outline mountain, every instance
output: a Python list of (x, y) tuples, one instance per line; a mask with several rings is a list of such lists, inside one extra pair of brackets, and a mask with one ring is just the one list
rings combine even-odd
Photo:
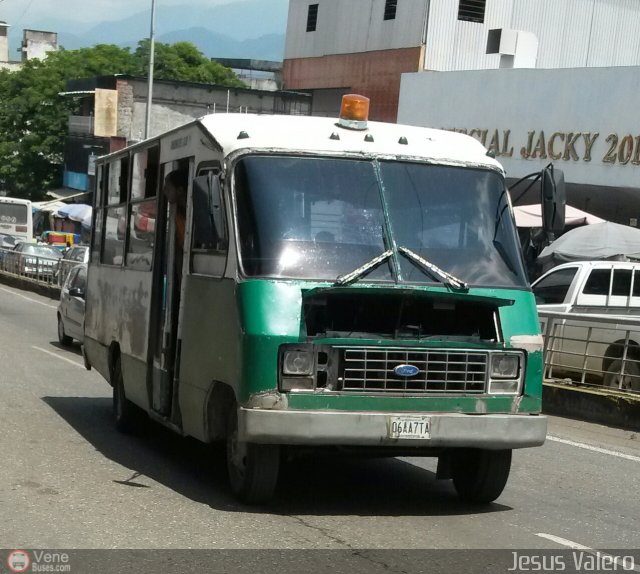
[[(283, 60), (285, 36), (281, 34), (272, 34), (240, 41), (225, 35), (216, 33), (201, 27), (197, 27), (163, 34), (157, 37), (157, 41), (170, 44), (182, 41), (188, 41), (196, 45), (207, 57), (230, 58), (249, 58), (278, 61)], [(132, 42), (126, 45), (135, 47), (138, 42)]]
[[(208, 57), (231, 57), (282, 60), (284, 52), (284, 40), (288, 11), (288, 0), (246, 0), (228, 4), (205, 7), (187, 2), (183, 5), (161, 7), (156, 10), (156, 40), (162, 42), (191, 41)], [(87, 29), (79, 28), (77, 24), (60, 20), (53, 22), (37, 22), (39, 28), (57, 32), (59, 45), (69, 49), (76, 49), (104, 43), (135, 47), (139, 40), (149, 36), (150, 12), (140, 12), (121, 20), (101, 22)], [(13, 54), (20, 44), (22, 31), (10, 28), (10, 40)], [(55, 24), (55, 28), (49, 27), (48, 23)], [(32, 22), (29, 27), (35, 28)]]

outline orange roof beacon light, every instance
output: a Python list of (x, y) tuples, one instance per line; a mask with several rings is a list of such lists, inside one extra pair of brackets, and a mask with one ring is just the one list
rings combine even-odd
[(369, 112), (369, 107), (370, 99), (364, 96), (355, 94), (347, 94), (342, 96), (342, 101), (339, 120), (339, 126), (356, 130), (363, 130), (367, 129), (367, 124)]

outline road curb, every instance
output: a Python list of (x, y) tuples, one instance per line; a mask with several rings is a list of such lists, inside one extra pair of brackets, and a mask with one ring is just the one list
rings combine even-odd
[(543, 386), (543, 413), (582, 420), (635, 431), (640, 431), (640, 395), (588, 388), (546, 381)]
[(0, 271), (0, 283), (9, 286), (30, 291), (55, 300), (59, 300), (60, 296), (60, 287), (42, 284), (36, 281)]

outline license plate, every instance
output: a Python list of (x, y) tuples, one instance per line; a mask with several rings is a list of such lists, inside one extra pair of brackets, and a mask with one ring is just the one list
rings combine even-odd
[(426, 416), (400, 416), (398, 417), (389, 417), (388, 422), (388, 437), (398, 439), (426, 439), (430, 438), (430, 417)]

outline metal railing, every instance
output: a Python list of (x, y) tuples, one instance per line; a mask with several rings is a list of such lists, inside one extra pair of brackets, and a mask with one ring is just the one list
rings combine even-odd
[[(60, 259), (36, 255), (18, 253), (12, 250), (0, 248), (0, 272), (16, 276), (45, 285), (54, 286), (61, 286), (64, 279), (72, 267), (79, 263), (76, 261), (68, 261), (62, 262)], [(67, 263), (72, 264), (67, 270)]]
[(640, 393), (640, 316), (567, 313), (539, 311), (544, 341), (544, 379), (569, 379), (572, 383), (633, 393)]

